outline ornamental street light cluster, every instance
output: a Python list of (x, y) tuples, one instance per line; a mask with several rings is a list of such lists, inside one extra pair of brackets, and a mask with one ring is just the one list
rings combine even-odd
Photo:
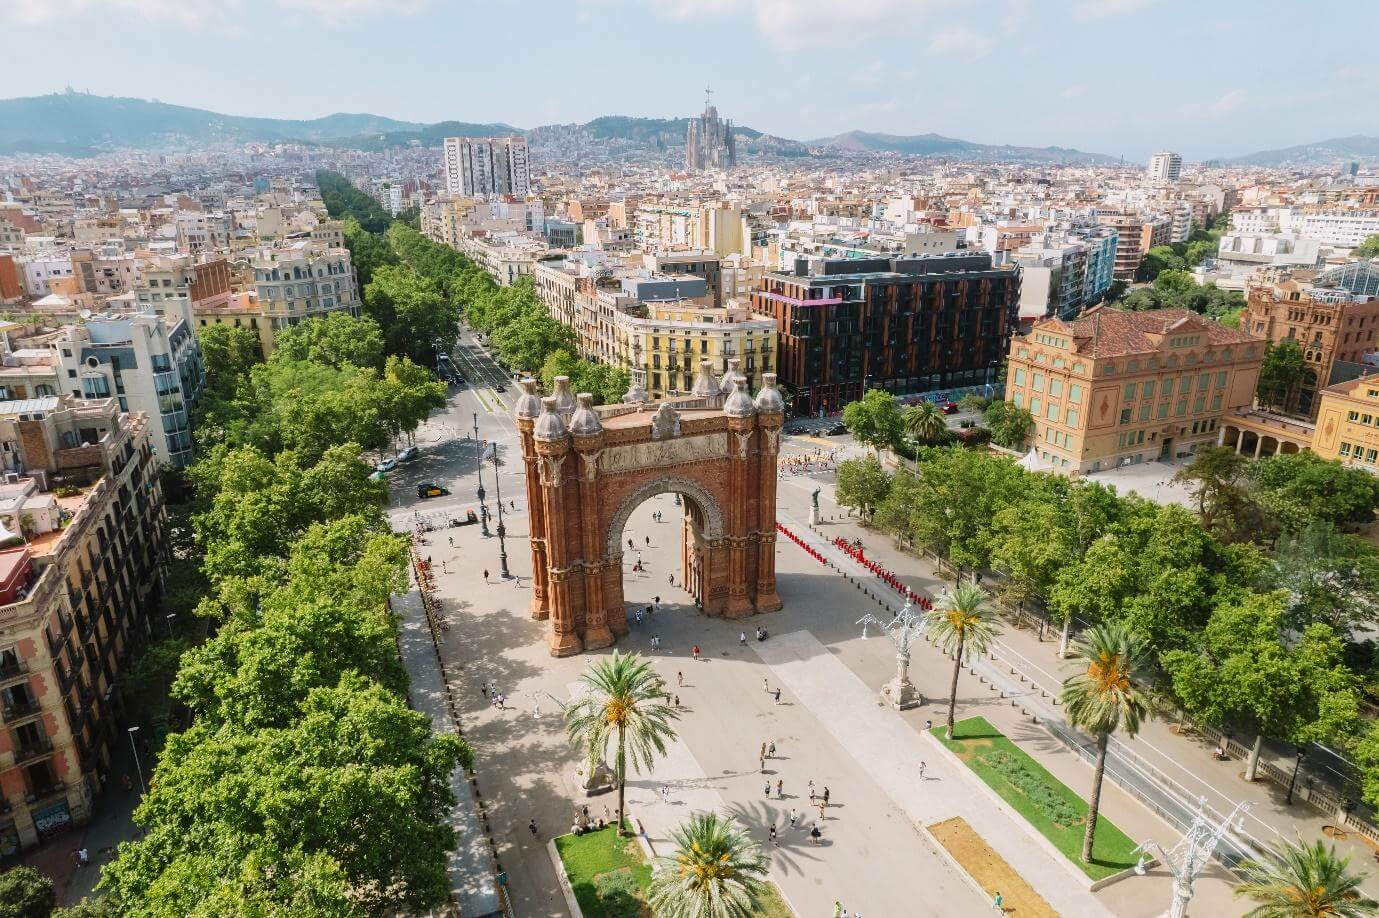
[(1222, 840), (1233, 831), (1244, 832), (1243, 815), (1253, 805), (1249, 802), (1239, 802), (1227, 816), (1220, 818), (1206, 807), (1206, 796), (1198, 798), (1198, 807), (1193, 821), (1181, 840), (1171, 850), (1165, 851), (1158, 843), (1150, 840), (1143, 843), (1135, 850), (1142, 852), (1134, 871), (1140, 875), (1145, 875), (1146, 853), (1152, 850), (1158, 853), (1158, 859), (1170, 872), (1173, 877), (1172, 893), (1173, 898), (1167, 918), (1185, 918), (1195, 879), (1203, 872)]
[(902, 610), (888, 622), (883, 622), (867, 612), (857, 623), (863, 626), (862, 639), (868, 638), (868, 626), (877, 626), (896, 648), (897, 658), (897, 675), (881, 689), (881, 695), (892, 707), (903, 710), (923, 705), (923, 696), (908, 679), (911, 645), (914, 640), (923, 636), (927, 629), (927, 620), (923, 613), (916, 614), (908, 598)]

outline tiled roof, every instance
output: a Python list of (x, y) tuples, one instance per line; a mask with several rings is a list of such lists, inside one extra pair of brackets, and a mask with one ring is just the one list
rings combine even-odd
[(1167, 309), (1144, 311), (1129, 311), (1096, 307), (1073, 321), (1055, 319), (1035, 324), (1036, 330), (1067, 335), (1078, 340), (1077, 353), (1097, 358), (1110, 358), (1127, 355), (1158, 352), (1159, 346), (1148, 336), (1181, 333), (1204, 332), (1208, 343), (1216, 346), (1249, 343), (1263, 340), (1247, 333), (1228, 328), (1187, 309)]

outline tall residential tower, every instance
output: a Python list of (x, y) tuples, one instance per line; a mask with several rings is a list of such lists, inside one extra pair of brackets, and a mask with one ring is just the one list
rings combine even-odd
[(444, 140), (444, 168), (447, 193), (454, 196), (477, 197), (508, 195), (523, 199), (530, 191), (530, 163), (527, 140), (521, 137), (491, 138), (451, 137)]

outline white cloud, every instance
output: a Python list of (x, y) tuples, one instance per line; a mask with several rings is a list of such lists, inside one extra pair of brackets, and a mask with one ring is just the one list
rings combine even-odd
[(1000, 19), (1000, 28), (1002, 33), (1008, 36), (1016, 34), (1027, 22), (1032, 11), (1032, 0), (1007, 0), (1005, 15)]
[(1148, 7), (1152, 0), (1080, 0), (1074, 11), (1075, 16), (1080, 19), (1104, 19), (1137, 12)]
[[(243, 0), (0, 0), (0, 21), (31, 25), (70, 19), (95, 11), (111, 11), (140, 17), (152, 22), (163, 22), (186, 26), (198, 26), (213, 22), (222, 25), (233, 22), (231, 15), (240, 9)], [(273, 0), (280, 7), (313, 15), (333, 25), (376, 14), (412, 15), (429, 6), (432, 0)]]
[(888, 34), (920, 20), (931, 12), (960, 6), (955, 0), (808, 0), (649, 0), (652, 8), (669, 17), (684, 20), (703, 15), (743, 14), (750, 16), (763, 36), (778, 48), (792, 50), (823, 45), (853, 45), (870, 38)]
[(934, 34), (928, 46), (929, 52), (937, 54), (952, 54), (970, 57), (980, 57), (989, 53), (995, 45), (990, 37), (963, 27), (955, 27), (940, 30)]
[(1244, 89), (1236, 88), (1225, 91), (1215, 99), (1197, 103), (1189, 103), (1182, 106), (1181, 114), (1190, 119), (1201, 120), (1222, 116), (1234, 111), (1244, 105), (1248, 99), (1248, 94)]
[(1083, 97), (1086, 93), (1087, 89), (1086, 85), (1076, 84), (1067, 87), (1062, 90), (1060, 94), (1064, 99), (1073, 99)]

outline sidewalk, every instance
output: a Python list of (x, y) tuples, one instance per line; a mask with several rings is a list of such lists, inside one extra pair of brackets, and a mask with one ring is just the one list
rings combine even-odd
[[(1177, 735), (1170, 724), (1153, 717), (1146, 720), (1136, 738), (1119, 737), (1121, 746), (1140, 761), (1149, 778), (1189, 802), (1205, 796), (1208, 805), (1219, 812), (1228, 812), (1240, 800), (1254, 804), (1244, 819), (1247, 834), (1264, 843), (1275, 843), (1282, 838), (1323, 838), (1322, 827), (1337, 823), (1337, 818), (1301, 801), (1285, 805), (1285, 790), (1268, 781), (1245, 782), (1241, 777), (1245, 762), (1234, 758), (1218, 763), (1211, 754), (1215, 744), (1200, 738)], [(1041, 642), (1037, 629), (1018, 629), (1009, 625), (992, 647), (994, 657), (1009, 670), (1013, 668), (1027, 681), (1024, 685), (1048, 705), (1057, 694), (1066, 670), (1057, 656), (1058, 634), (1049, 632)], [(913, 589), (935, 597), (952, 583), (939, 577), (934, 563), (896, 548), (891, 537), (863, 527), (835, 505), (832, 520), (817, 527), (817, 535), (829, 544), (835, 536), (862, 539), (867, 556), (888, 567)], [(1341, 853), (1350, 855), (1357, 866), (1369, 866), (1375, 849), (1352, 830), (1345, 839), (1332, 839)], [(871, 577), (873, 592), (888, 592), (880, 581)], [(1291, 770), (1291, 762), (1279, 762), (1280, 767)]]
[[(484, 916), (502, 913), (492, 862), (471, 788), (462, 769), (457, 769), (451, 777), (451, 787), (457, 800), (449, 821), (456, 834), (456, 845), (447, 857), (452, 893), (462, 915)], [(414, 708), (430, 717), (437, 733), (455, 733), (456, 725), (450, 711), (448, 695), (419, 593), (414, 589), (406, 594), (393, 597), (392, 606), (399, 619), (399, 646), (402, 660), (410, 678), (409, 700)]]

